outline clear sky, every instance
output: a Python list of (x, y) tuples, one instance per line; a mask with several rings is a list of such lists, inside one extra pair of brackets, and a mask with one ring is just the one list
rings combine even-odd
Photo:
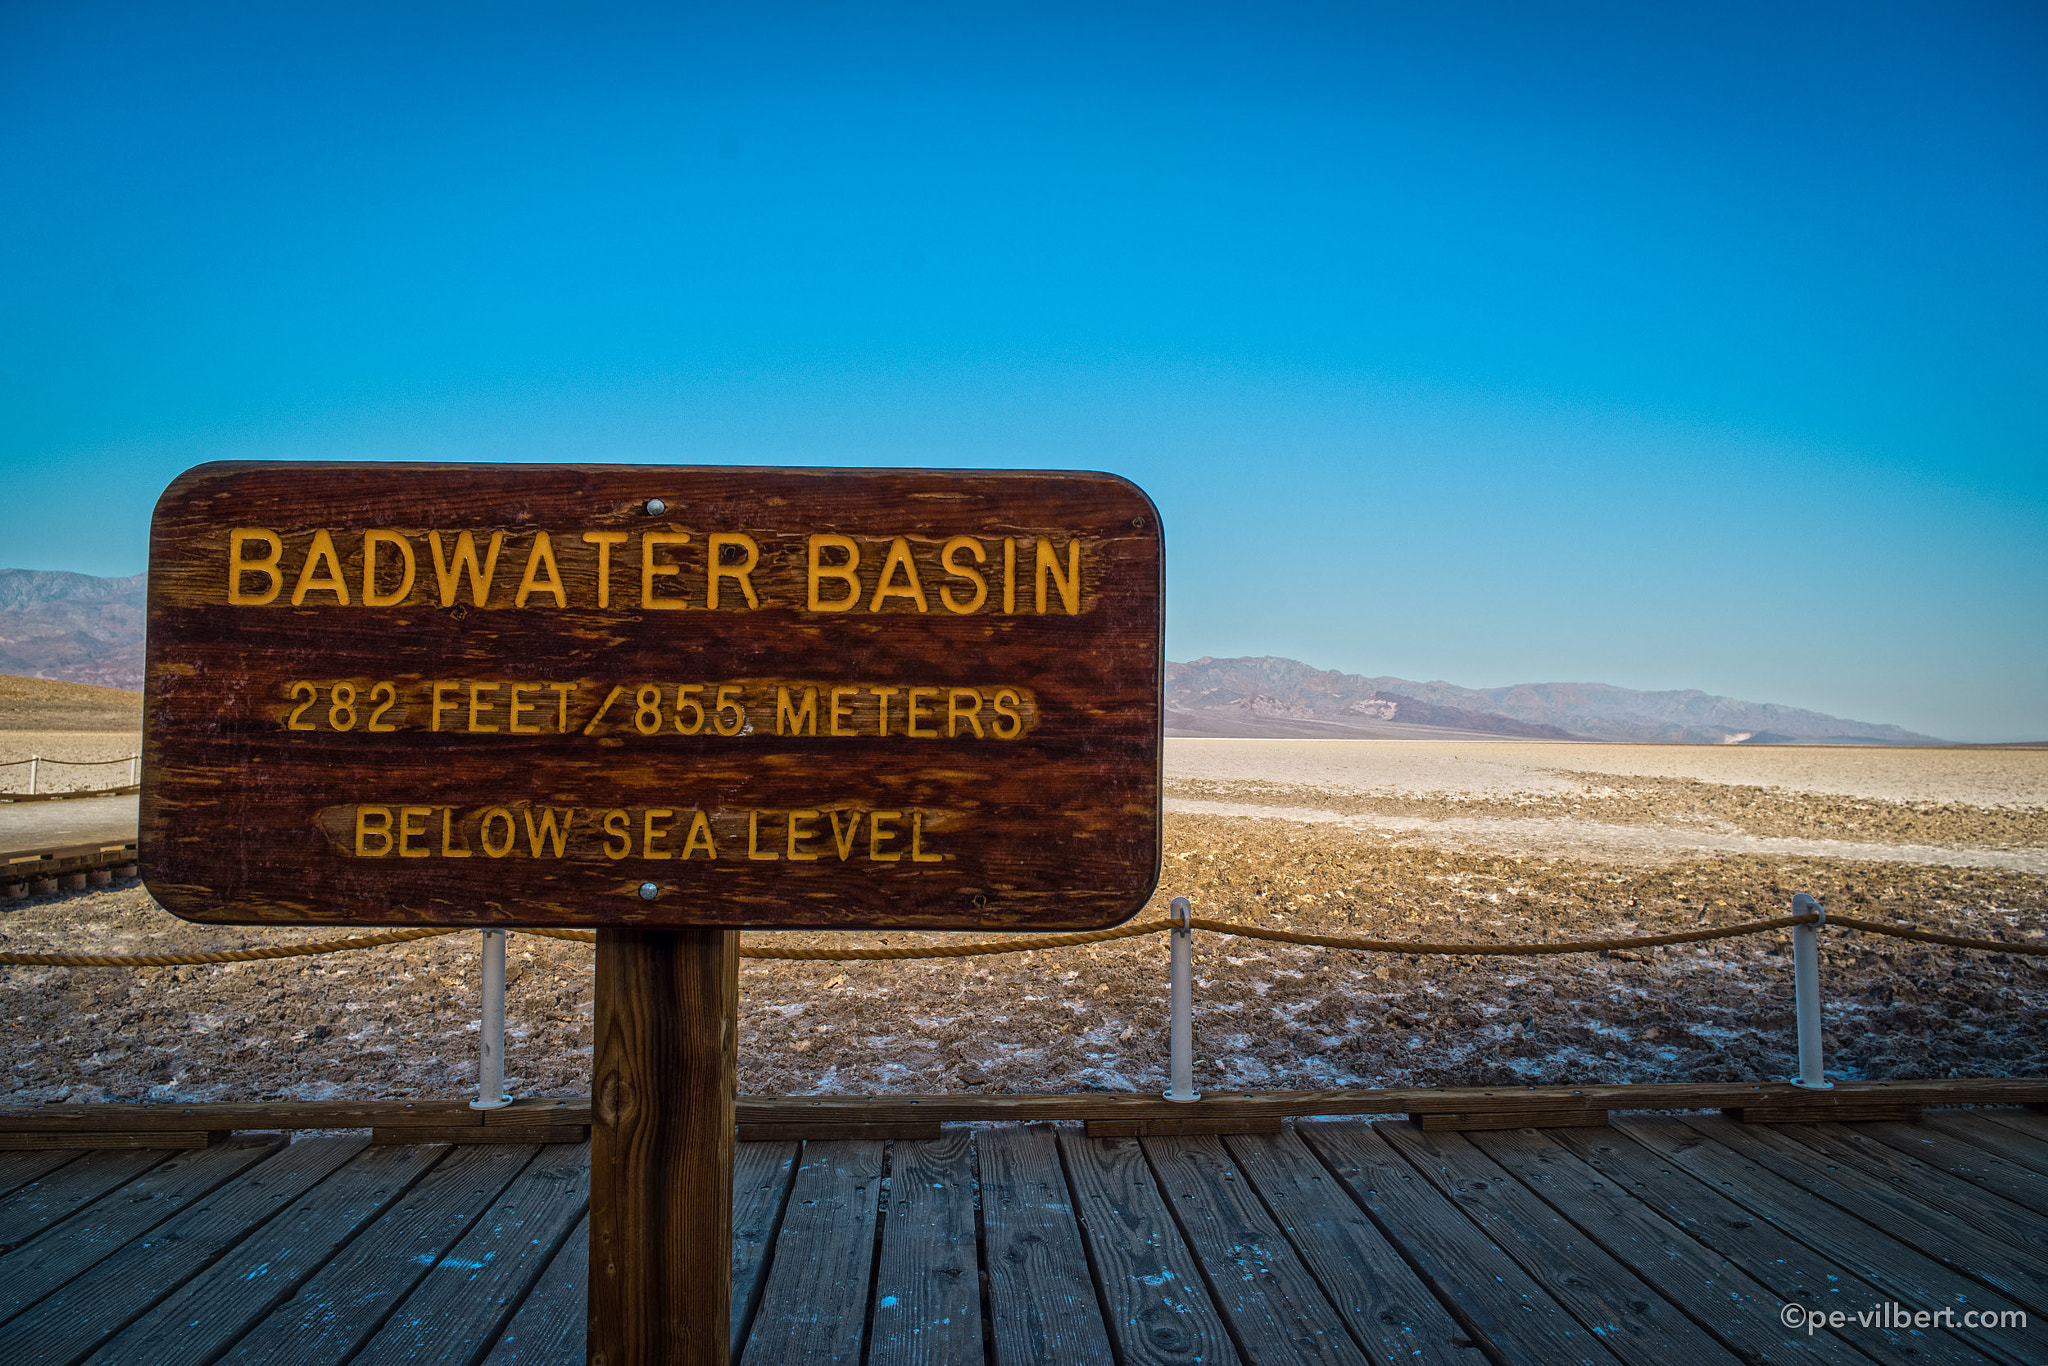
[(1169, 654), (1285, 653), (1323, 666), (1484, 686), (1546, 679), (1708, 689), (1975, 740), (2048, 737), (2048, 13), (2038, 4), (976, 6), (136, 6), (0, 3), (0, 565), (137, 573), (153, 498), (178, 470), (210, 458), (577, 460), (1106, 468), (1136, 478), (1161, 505), (1169, 543)]

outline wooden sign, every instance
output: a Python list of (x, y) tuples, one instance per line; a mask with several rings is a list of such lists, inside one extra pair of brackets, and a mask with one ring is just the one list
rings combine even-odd
[(180, 917), (225, 923), (1094, 928), (1124, 920), (1149, 898), (1159, 861), (1162, 541), (1156, 510), (1138, 488), (1113, 475), (626, 466), (279, 464), (208, 464), (179, 477), (161, 498), (152, 521), (141, 857), (151, 894)]

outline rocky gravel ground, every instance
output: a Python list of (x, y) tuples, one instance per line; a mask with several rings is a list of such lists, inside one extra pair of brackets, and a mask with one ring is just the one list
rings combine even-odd
[[(1455, 959), (1359, 954), (1197, 934), (1197, 1083), (1202, 1088), (1783, 1078), (1794, 1065), (1789, 936), (1781, 932), (1687, 947), (1540, 958)], [(1600, 861), (1441, 840), (1427, 829), (1373, 832), (1259, 816), (1170, 815), (1160, 898), (1186, 893), (1206, 916), (1309, 931), (1498, 942), (1664, 932), (1780, 915), (1794, 891), (1813, 892), (1834, 910), (2028, 945), (2048, 945), (2048, 878), (2004, 869), (1740, 855)], [(296, 960), (178, 969), (0, 967), (0, 1031), (9, 1101), (461, 1096), (474, 1086), (477, 936), (465, 932), (394, 947)], [(956, 1091), (1160, 1090), (1165, 1081), (1166, 938), (1009, 956), (892, 963), (745, 962), (741, 976), (741, 1089), (749, 1093)], [(1823, 951), (1830, 1070), (1844, 1076), (2048, 1075), (2048, 957), (1960, 951), (1830, 930)], [(588, 1091), (592, 1006), (589, 946), (515, 934), (511, 951), (508, 1065), (521, 1095)], [(264, 931), (186, 925), (161, 911), (136, 883), (0, 904), (0, 946), (11, 950), (169, 952), (332, 937), (333, 930)], [(1670, 824), (1703, 800), (1712, 819), (1809, 830), (1854, 820), (1858, 839), (1954, 840), (2009, 847), (2038, 839), (2039, 812), (2007, 814), (1819, 796), (1807, 810), (1785, 793), (1671, 791), (1656, 781), (1642, 787), (1647, 819)], [(878, 934), (838, 938), (895, 944), (961, 937)], [(1297, 801), (1285, 785), (1250, 794), (1239, 784), (1232, 797)], [(748, 942), (824, 943), (827, 936), (761, 934)], [(1375, 799), (1316, 792), (1317, 802)], [(1636, 809), (1617, 798), (1603, 820)]]

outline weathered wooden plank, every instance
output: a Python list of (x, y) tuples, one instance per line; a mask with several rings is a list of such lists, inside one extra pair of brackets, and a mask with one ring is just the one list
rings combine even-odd
[(1355, 1121), (1314, 1121), (1296, 1127), (1339, 1182), (1467, 1330), (1497, 1360), (1555, 1363), (1577, 1362), (1613, 1366), (1616, 1358), (1513, 1259), (1483, 1234), (1459, 1209), (1367, 1124)]
[(381, 1326), (392, 1310), (493, 1205), (506, 1187), (537, 1155), (533, 1148), (473, 1147), (451, 1151), (408, 1192), (405, 1199), (361, 1232), (298, 1291), (242, 1338), (224, 1360), (249, 1366), (330, 1366), (348, 1359)]
[(583, 1366), (586, 1360), (589, 1249), (589, 1217), (586, 1211), (535, 1282), (482, 1366)]
[[(1152, 503), (1126, 480), (1093, 473), (531, 465), (279, 464), (202, 466), (173, 481), (152, 516), (140, 857), (151, 892), (173, 913), (211, 922), (630, 924), (1101, 928), (1122, 921), (1147, 901), (1158, 873), (1163, 535)], [(524, 821), (542, 809), (562, 817), (553, 850)], [(623, 854), (603, 825), (610, 809), (632, 830)]]
[(1078, 1220), (1090, 1252), (1099, 1305), (1123, 1366), (1180, 1366), (1190, 1363), (1235, 1363), (1240, 1359), (1137, 1141), (1132, 1139), (1090, 1139), (1063, 1130), (1058, 1137)]
[(1936, 1113), (1924, 1119), (1922, 1125), (1926, 1130), (1952, 1136), (1973, 1148), (1987, 1160), (1994, 1160), (2005, 1168), (2048, 1176), (2048, 1142), (2038, 1141), (1998, 1123), (1988, 1112), (1950, 1111)]
[(976, 1232), (973, 1155), (970, 1130), (957, 1129), (931, 1141), (896, 1141), (891, 1148), (890, 1198), (882, 1224), (882, 1243), (876, 1270), (871, 1334), (866, 1357), (869, 1366), (966, 1366), (983, 1361), (979, 1255)]
[[(417, 1147), (399, 1150), (367, 1150), (356, 1155), (206, 1268), (107, 1341), (96, 1356), (108, 1362), (211, 1361), (306, 1281), (342, 1246), (407, 1192), (443, 1153), (437, 1149)], [(308, 1143), (343, 1142), (348, 1140), (314, 1139)]]
[(1784, 1301), (1728, 1258), (1691, 1237), (1611, 1179), (1533, 1131), (1483, 1133), (1468, 1140), (1496, 1164), (1553, 1207), (1610, 1256), (1642, 1278), (1707, 1333), (1744, 1360), (1765, 1362), (1792, 1359), (1860, 1366), (1869, 1358), (1832, 1333), (1814, 1333), (1791, 1345), (1778, 1314)]
[(976, 1139), (981, 1198), (993, 1366), (1109, 1366), (1114, 1361), (1053, 1132), (1046, 1127), (983, 1129)]
[(1566, 1107), (1558, 1109), (1534, 1111), (1446, 1112), (1425, 1111), (1410, 1112), (1407, 1117), (1417, 1128), (1426, 1131), (1482, 1131), (1530, 1128), (1597, 1127), (1607, 1124), (1608, 1112), (1604, 1107)]
[(1889, 1233), (2035, 1311), (2048, 1313), (2048, 1263), (1997, 1239), (1978, 1234), (1967, 1221), (1943, 1206), (1977, 1202), (1956, 1199), (1957, 1191), (1943, 1184), (1924, 1192), (1907, 1192), (1852, 1161), (1831, 1158), (1780, 1130), (1742, 1125), (1728, 1119), (1687, 1118), (1685, 1122), (1696, 1131)]
[(1337, 1181), (1294, 1132), (1271, 1138), (1230, 1138), (1227, 1148), (1370, 1358), (1382, 1362), (1456, 1363), (1469, 1366), (1472, 1343), (1365, 1212), (1350, 1200)]
[(1141, 1142), (1160, 1187), (1205, 1277), (1212, 1301), (1225, 1317), (1245, 1357), (1259, 1363), (1315, 1363), (1319, 1366), (1361, 1366), (1367, 1360), (1300, 1256), (1262, 1206), (1254, 1190), (1238, 1170), (1218, 1136), (1149, 1138)]
[(877, 1140), (931, 1141), (940, 1137), (941, 1127), (938, 1119), (918, 1119), (901, 1121), (869, 1123), (846, 1122), (808, 1123), (741, 1123), (736, 1126), (736, 1139), (741, 1142), (761, 1142)]
[(1668, 1366), (1673, 1359), (1736, 1366), (1736, 1355), (1689, 1320), (1660, 1293), (1460, 1135), (1426, 1133), (1411, 1123), (1382, 1121), (1372, 1127), (1433, 1184), (1484, 1234), (1512, 1258), (1620, 1358), (1640, 1366)]
[(359, 1138), (316, 1138), (293, 1145), (193, 1202), (192, 1206), (123, 1246), (0, 1327), (0, 1360), (18, 1364), (77, 1361), (148, 1310), (313, 1187), (367, 1145)]
[(1922, 1114), (1922, 1106), (1912, 1101), (1888, 1097), (1835, 1100), (1829, 1092), (1814, 1092), (1811, 1097), (1777, 1098), (1762, 1104), (1724, 1107), (1723, 1113), (1737, 1121), (1749, 1124), (1806, 1125), (1825, 1122), (1917, 1122)]
[(2008, 1241), (2037, 1255), (2048, 1245), (2048, 1226), (2040, 1218), (2048, 1213), (2048, 1175), (2005, 1161), (1952, 1134), (1923, 1123), (1907, 1125), (1816, 1126), (1811, 1137), (1803, 1131), (1796, 1136), (1825, 1153), (1853, 1154), (1870, 1170), (1912, 1190), (1924, 1173), (1939, 1173), (1946, 1189), (1953, 1190), (1952, 1182), (1963, 1182), (1992, 1202), (1981, 1207), (1983, 1219), (2007, 1224)]
[(45, 1147), (33, 1151), (0, 1153), (0, 1197), (11, 1197), (18, 1189), (42, 1178), (56, 1169), (78, 1158), (86, 1150)]
[(369, 1141), (377, 1146), (430, 1144), (464, 1146), (499, 1144), (534, 1146), (583, 1142), (589, 1138), (588, 1127), (569, 1125), (545, 1126), (504, 1126), (481, 1125), (457, 1128), (374, 1128)]
[(597, 945), (591, 1190), (590, 1356), (620, 1366), (647, 1366), (673, 1357), (722, 1366), (730, 1338), (730, 1269), (738, 978), (738, 933), (715, 928), (647, 929), (604, 927)]
[(2021, 1158), (2041, 1170), (2048, 1170), (2042, 1163), (2048, 1160), (2048, 1118), (2029, 1109), (1993, 1109), (1973, 1112), (1973, 1116), (2006, 1131), (2035, 1151), (2035, 1156)]
[(68, 1161), (39, 1179), (32, 1179), (0, 1204), (0, 1252), (7, 1252), (21, 1246), (85, 1206), (164, 1161), (171, 1154), (160, 1151), (92, 1151), (79, 1158), (79, 1149), (57, 1154)]
[(544, 1147), (452, 1249), (438, 1259), (351, 1362), (366, 1366), (396, 1366), (408, 1362), (472, 1360), (497, 1340), (509, 1318), (588, 1207), (589, 1148), (580, 1144)]
[(227, 1132), (202, 1130), (100, 1131), (67, 1130), (61, 1136), (39, 1133), (0, 1133), (0, 1151), (37, 1151), (52, 1141), (59, 1141), (73, 1148), (88, 1150), (148, 1150), (157, 1151), (201, 1149), (225, 1140)]
[[(1866, 1308), (1876, 1299), (1890, 1299), (1917, 1309), (1963, 1311), (1970, 1309), (2022, 1312), (2019, 1304), (1776, 1173), (1764, 1165), (1702, 1135), (1677, 1118), (1630, 1120), (1616, 1127), (1663, 1165), (1683, 1172), (1810, 1249), (1814, 1265), (1835, 1261), (1878, 1289), (1881, 1294), (1842, 1302), (1818, 1287), (1798, 1301), (1813, 1308)], [(2024, 1360), (1995, 1334), (1958, 1328), (1951, 1330), (1977, 1352), (1999, 1362)], [(1703, 1229), (1712, 1244), (1725, 1250), (1752, 1237), (1752, 1230), (1735, 1228), (1741, 1220), (1727, 1219)], [(1597, 1167), (1601, 1162), (1568, 1131), (1565, 1141)], [(1920, 1344), (1922, 1333), (1900, 1334), (1907, 1344)], [(1799, 1268), (1795, 1265), (1766, 1268), (1779, 1276)], [(1745, 1264), (1762, 1279), (1767, 1279), (1753, 1259)], [(1871, 1351), (1859, 1329), (1856, 1343)], [(1935, 1333), (1924, 1340), (1939, 1342), (1944, 1334)]]
[(1277, 1116), (1240, 1116), (1236, 1117), (1176, 1117), (1141, 1119), (1092, 1119), (1085, 1122), (1085, 1136), (1091, 1138), (1142, 1137), (1241, 1134), (1271, 1135), (1281, 1132), (1281, 1118)]
[(729, 1355), (736, 1360), (755, 1314), (766, 1277), (769, 1258), (795, 1174), (801, 1147), (791, 1142), (743, 1142), (735, 1145), (732, 1224), (731, 1299)]
[(314, 1129), (415, 1126), (444, 1128), (483, 1124), (483, 1113), (458, 1100), (424, 1101), (284, 1101), (175, 1104), (114, 1103), (73, 1105), (69, 1104), (0, 1107), (0, 1132), (51, 1134), (53, 1145), (66, 1132), (84, 1132)]
[(746, 1366), (860, 1359), (873, 1267), (884, 1155), (880, 1141), (862, 1140), (806, 1142), (743, 1355)]
[(151, 1229), (181, 1213), (217, 1187), (281, 1149), (280, 1142), (242, 1140), (226, 1146), (172, 1156), (91, 1204), (25, 1245), (0, 1258), (0, 1320), (11, 1319)]

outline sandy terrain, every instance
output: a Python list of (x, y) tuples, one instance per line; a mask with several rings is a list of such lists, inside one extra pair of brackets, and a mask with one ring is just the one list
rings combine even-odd
[[(37, 773), (38, 792), (94, 791), (126, 786), (131, 782), (129, 765), (120, 761), (140, 752), (140, 734), (128, 731), (0, 730), (0, 794), (29, 792), (29, 765), (16, 762), (37, 754), (43, 758)], [(68, 764), (64, 760), (86, 761), (81, 764)]]
[[(1518, 940), (1690, 928), (1779, 913), (1799, 889), (1839, 910), (2016, 941), (2048, 942), (2048, 751), (1720, 750), (1585, 745), (1170, 741), (1167, 852), (1159, 899), (1187, 893), (1205, 915), (1258, 923), (1403, 937)], [(1197, 935), (1197, 1081), (1202, 1088), (1780, 1078), (1792, 1068), (1791, 957), (1783, 934), (1640, 954), (1485, 960), (1371, 956)], [(0, 969), (13, 1100), (459, 1094), (474, 1081), (475, 936), (467, 933), (391, 949), (221, 969)], [(1103, 946), (982, 959), (886, 964), (749, 963), (742, 968), (741, 1085), (747, 1092), (1156, 1089), (1164, 1085), (1165, 939), (1153, 937)], [(2048, 1073), (2048, 959), (1952, 951), (1830, 931), (1824, 957), (1830, 1071), (1848, 1076)], [(515, 935), (509, 1064), (521, 1094), (587, 1091), (592, 998), (587, 947)], [(316, 936), (323, 932), (202, 929), (169, 918), (135, 886), (4, 904), (0, 935), (8, 947), (221, 947)]]

